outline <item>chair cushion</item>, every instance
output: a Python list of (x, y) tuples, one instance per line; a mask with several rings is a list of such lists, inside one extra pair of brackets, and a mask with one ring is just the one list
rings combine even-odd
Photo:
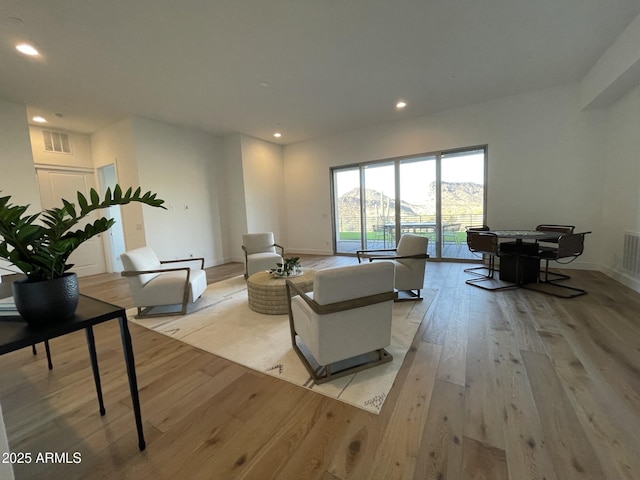
[[(160, 274), (148, 282), (138, 291), (132, 294), (134, 305), (139, 307), (180, 304), (183, 300), (186, 271), (178, 271), (176, 272), (168, 272)], [(188, 302), (192, 303), (203, 293), (207, 286), (206, 279), (206, 272), (200, 269), (196, 270), (191, 269), (190, 273)]]
[(251, 254), (263, 252), (276, 252), (274, 245), (275, 241), (274, 236), (272, 232), (262, 233), (244, 234), (242, 235), (243, 245), (247, 250), (247, 254)]
[(296, 296), (291, 301), (292, 314), (296, 331), (315, 359), (321, 365), (326, 365), (331, 363), (375, 350), (387, 347), (391, 342), (391, 332), (393, 301), (384, 302), (346, 311), (325, 315), (316, 315), (300, 297)]
[(247, 271), (248, 277), (254, 273), (261, 271), (269, 270), (277, 268), (277, 263), (283, 263), (282, 257), (276, 253), (255, 253), (247, 256)]
[[(403, 234), (401, 237), (397, 247), (397, 256), (406, 256), (422, 254), (426, 254), (428, 246), (428, 238), (421, 236), (409, 234)], [(399, 259), (403, 263), (408, 260)]]
[[(160, 261), (154, 251), (149, 247), (143, 247), (123, 253), (120, 257), (123, 263), (124, 271), (135, 271), (150, 270), (162, 268)], [(146, 274), (133, 277), (129, 277), (131, 284), (140, 288), (159, 274), (156, 273), (154, 274)]]
[(394, 264), (385, 261), (351, 266), (326, 269), (318, 271), (314, 280), (314, 298), (318, 304), (323, 305), (365, 296), (392, 291), (394, 287)]

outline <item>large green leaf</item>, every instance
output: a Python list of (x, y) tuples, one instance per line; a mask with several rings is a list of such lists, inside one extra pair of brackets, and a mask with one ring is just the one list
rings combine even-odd
[[(141, 196), (140, 186), (134, 192), (130, 186), (123, 195), (120, 185), (115, 185), (113, 193), (108, 188), (102, 201), (94, 188), (89, 191), (89, 200), (79, 191), (77, 195), (78, 206), (62, 198), (62, 208), (52, 208), (33, 215), (25, 214), (30, 205), (23, 206), (10, 204), (10, 196), (0, 197), (0, 255), (25, 273), (30, 279), (38, 280), (59, 277), (72, 266), (66, 262), (72, 252), (83, 243), (96, 235), (107, 231), (116, 221), (105, 217), (101, 217), (79, 229), (71, 230), (75, 226), (85, 220), (93, 211), (117, 205), (125, 205), (132, 202), (137, 202), (165, 209), (163, 200), (156, 198), (156, 194), (147, 192)], [(42, 225), (34, 223), (40, 218)]]

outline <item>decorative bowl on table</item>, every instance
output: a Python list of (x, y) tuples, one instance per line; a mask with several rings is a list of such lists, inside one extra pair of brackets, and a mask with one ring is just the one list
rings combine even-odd
[(303, 274), (302, 268), (298, 267), (298, 268), (288, 272), (285, 272), (280, 269), (273, 269), (269, 270), (269, 272), (273, 277), (280, 278), (295, 277), (299, 276)]

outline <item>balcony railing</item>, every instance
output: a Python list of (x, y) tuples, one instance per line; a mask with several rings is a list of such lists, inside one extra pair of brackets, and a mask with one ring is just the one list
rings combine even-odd
[[(442, 215), (441, 220), (442, 231), (440, 235), (441, 247), (441, 257), (450, 258), (476, 259), (466, 248), (466, 226), (483, 224), (483, 214), (457, 214), (455, 215)], [(385, 248), (393, 248), (395, 244), (395, 216), (381, 217), (371, 216), (365, 218), (366, 234), (364, 245), (366, 249)], [(339, 219), (339, 225), (336, 242), (337, 251), (343, 253), (351, 253), (362, 248), (362, 239), (359, 216), (341, 217)], [(429, 254), (434, 257), (436, 253), (436, 223), (435, 215), (418, 215), (414, 216), (402, 216), (401, 233), (412, 233), (426, 236), (430, 239), (429, 246)]]

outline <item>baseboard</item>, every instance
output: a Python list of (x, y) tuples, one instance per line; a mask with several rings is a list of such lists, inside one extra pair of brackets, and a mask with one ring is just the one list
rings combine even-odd
[(290, 256), (296, 254), (319, 255), (330, 256), (335, 254), (332, 250), (319, 250), (311, 249), (293, 248), (285, 250), (285, 256), (289, 257)]
[(222, 259), (216, 259), (209, 261), (205, 261), (205, 268), (213, 267), (230, 263), (242, 263), (244, 262), (244, 258), (239, 258), (237, 259), (232, 257), (230, 258), (226, 258), (226, 257)]
[(631, 276), (624, 272), (604, 266), (601, 266), (599, 270), (606, 275), (624, 285), (639, 293), (640, 293), (640, 279)]

